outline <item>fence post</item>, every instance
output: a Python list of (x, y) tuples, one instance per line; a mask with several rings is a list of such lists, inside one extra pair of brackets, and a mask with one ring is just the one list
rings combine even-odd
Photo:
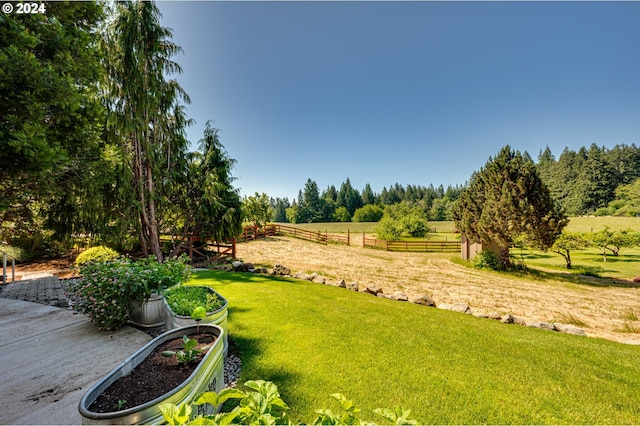
[(385, 240), (385, 250), (388, 251), (389, 249), (388, 250), (389, 241), (387, 240)]
[(365, 247), (365, 232), (364, 230), (362, 234), (363, 236), (363, 247)]
[(232, 240), (232, 257), (235, 261), (236, 257), (236, 240), (235, 236)]
[(350, 246), (350, 231), (348, 228), (347, 233), (347, 245)]

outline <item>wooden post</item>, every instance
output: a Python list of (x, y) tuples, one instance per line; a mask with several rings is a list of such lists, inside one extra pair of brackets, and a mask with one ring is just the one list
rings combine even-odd
[(232, 257), (235, 261), (236, 257), (236, 240), (235, 236), (232, 240)]
[(348, 228), (347, 233), (347, 244), (349, 247), (350, 243), (350, 231)]

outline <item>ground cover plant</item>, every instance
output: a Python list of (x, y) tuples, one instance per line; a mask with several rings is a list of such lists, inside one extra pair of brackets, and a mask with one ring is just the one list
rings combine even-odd
[(580, 337), (514, 326), (461, 314), (383, 299), (334, 287), (305, 282), (245, 274), (209, 271), (195, 273), (189, 283), (197, 285), (211, 285), (229, 301), (229, 331), (243, 361), (242, 380), (258, 378), (275, 382), (291, 409), (290, 416), (294, 422), (307, 420), (307, 414), (319, 406), (331, 406), (327, 395), (339, 392), (345, 395), (367, 413), (377, 407), (398, 405), (413, 409), (413, 417), (422, 423), (493, 424), (640, 423), (640, 407), (635, 396), (640, 386), (640, 348), (599, 339)]

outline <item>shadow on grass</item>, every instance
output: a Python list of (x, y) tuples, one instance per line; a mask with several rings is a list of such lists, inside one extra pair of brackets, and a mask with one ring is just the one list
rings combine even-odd
[[(270, 281), (292, 282), (292, 278), (287, 278), (274, 275), (263, 275), (259, 274), (238, 272), (220, 271), (213, 270), (211, 271), (199, 271), (193, 274), (190, 281), (200, 285), (204, 285), (213, 284), (222, 286), (237, 283), (264, 283)], [(204, 282), (209, 280), (209, 283)]]
[(560, 271), (556, 271), (542, 270), (528, 267), (524, 270), (506, 272), (508, 274), (522, 278), (532, 278), (540, 280), (552, 280), (573, 283), (573, 284), (600, 287), (640, 288), (640, 284), (629, 280), (610, 277), (601, 277), (597, 275), (608, 271), (600, 266), (581, 266), (570, 270)]
[[(300, 380), (299, 374), (295, 374), (280, 368), (273, 367), (261, 362), (264, 356), (263, 342), (259, 339), (240, 336), (229, 336), (229, 353), (233, 354), (239, 357), (242, 362), (242, 370), (238, 385), (242, 390), (245, 382), (251, 380), (261, 380), (270, 381), (276, 384), (284, 400), (287, 401), (286, 394), (287, 389), (291, 389), (296, 382)], [(235, 404), (231, 403), (230, 408)]]

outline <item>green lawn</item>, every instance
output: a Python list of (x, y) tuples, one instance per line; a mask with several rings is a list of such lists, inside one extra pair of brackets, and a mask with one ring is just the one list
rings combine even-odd
[(338, 408), (330, 393), (342, 392), (363, 410), (363, 419), (376, 420), (371, 409), (399, 405), (413, 409), (414, 417), (422, 423), (461, 424), (640, 424), (640, 362), (640, 347), (520, 327), (442, 310), (383, 299), (334, 287), (292, 280), (279, 280), (256, 275), (210, 271), (195, 273), (190, 283), (212, 286), (229, 300), (229, 331), (243, 361), (241, 381), (261, 379), (274, 381), (291, 408), (292, 420), (311, 422), (316, 408)]
[(551, 251), (545, 252), (536, 250), (515, 248), (510, 251), (515, 261), (519, 261), (523, 260), (528, 267), (539, 267), (552, 269), (565, 272), (569, 271), (575, 274), (588, 274), (596, 276), (614, 278), (632, 279), (640, 276), (640, 248), (625, 248), (621, 249), (619, 256), (613, 256), (609, 251), (607, 254), (607, 260), (605, 263), (602, 253), (599, 249), (593, 248), (571, 252), (572, 267), (571, 271), (566, 269), (566, 263), (564, 259), (561, 255)]

